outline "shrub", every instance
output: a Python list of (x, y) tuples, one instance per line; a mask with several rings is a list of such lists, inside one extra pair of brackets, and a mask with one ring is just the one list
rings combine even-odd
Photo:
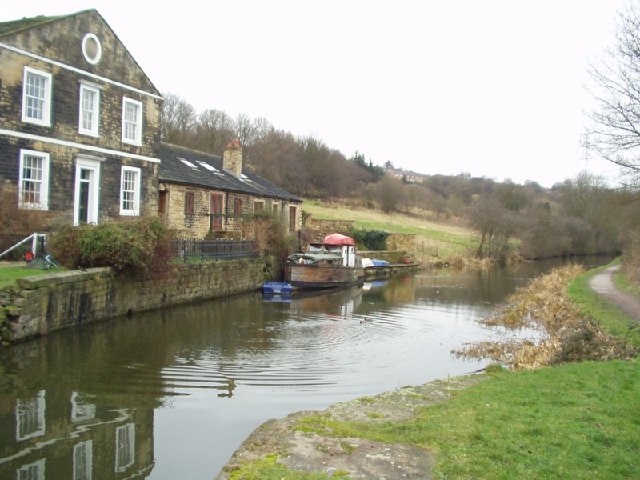
[(386, 240), (389, 235), (387, 232), (378, 230), (357, 230), (353, 229), (350, 233), (357, 243), (363, 245), (366, 249), (379, 251), (386, 250)]
[(57, 261), (69, 268), (84, 268), (110, 266), (118, 273), (140, 273), (156, 277), (160, 276), (169, 270), (171, 234), (158, 218), (141, 218), (134, 220), (108, 222), (95, 226), (63, 227), (53, 234), (50, 248)]
[(259, 212), (254, 215), (253, 222), (253, 234), (259, 250), (264, 254), (267, 259), (268, 269), (268, 277), (276, 279), (282, 278), (284, 273), (284, 262), (286, 258), (291, 252), (295, 250), (295, 238), (287, 233), (287, 226), (279, 216), (275, 216), (267, 212)]
[(73, 269), (83, 267), (82, 255), (79, 244), (79, 240), (86, 229), (91, 227), (85, 226), (74, 227), (69, 225), (64, 225), (51, 234), (49, 245), (49, 249), (52, 254), (58, 263), (68, 268)]

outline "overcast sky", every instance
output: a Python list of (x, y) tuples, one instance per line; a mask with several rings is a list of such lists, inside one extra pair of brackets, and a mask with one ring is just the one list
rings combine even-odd
[(612, 177), (616, 170), (611, 165), (585, 154), (580, 141), (592, 99), (586, 88), (588, 63), (597, 63), (605, 48), (612, 44), (615, 19), (625, 0), (453, 0), (429, 1), (321, 0), (248, 0), (159, 2), (110, 0), (0, 0), (0, 21), (39, 15), (65, 14), (96, 7), (161, 92), (176, 94), (200, 111), (209, 108), (223, 110), (233, 117), (243, 113), (253, 118), (264, 117), (277, 128), (302, 136), (312, 135), (349, 157), (357, 150), (379, 166), (389, 160), (397, 167), (428, 174), (462, 174), (518, 181), (533, 180), (547, 187), (571, 177), (585, 169)]

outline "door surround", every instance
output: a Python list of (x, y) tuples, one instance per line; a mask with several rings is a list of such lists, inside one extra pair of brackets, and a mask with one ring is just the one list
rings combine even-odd
[[(98, 224), (99, 214), (99, 202), (100, 194), (99, 190), (100, 182), (100, 167), (101, 163), (105, 159), (91, 156), (77, 156), (75, 162), (74, 201), (74, 225), (76, 226), (80, 224), (81, 183), (85, 183), (88, 189), (87, 208), (87, 223), (92, 224)], [(82, 178), (82, 172), (88, 173), (88, 178)]]

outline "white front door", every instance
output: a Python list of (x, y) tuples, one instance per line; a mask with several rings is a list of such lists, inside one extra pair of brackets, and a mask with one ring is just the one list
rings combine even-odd
[(99, 190), (100, 162), (96, 160), (80, 157), (76, 159), (75, 180), (74, 205), (74, 225), (87, 224), (98, 224)]

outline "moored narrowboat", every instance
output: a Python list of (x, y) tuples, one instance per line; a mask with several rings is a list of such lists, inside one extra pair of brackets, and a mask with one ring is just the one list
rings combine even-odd
[(295, 288), (329, 288), (362, 284), (364, 275), (361, 259), (357, 254), (353, 238), (340, 234), (332, 234), (326, 236), (321, 243), (311, 243), (305, 253), (297, 253), (289, 256), (285, 265), (285, 280)]

